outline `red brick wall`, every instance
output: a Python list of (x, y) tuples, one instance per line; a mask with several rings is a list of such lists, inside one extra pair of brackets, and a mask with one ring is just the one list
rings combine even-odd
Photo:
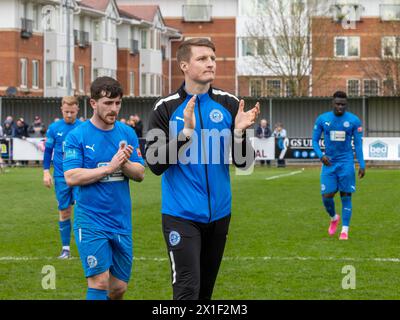
[(130, 76), (130, 72), (134, 71), (134, 92), (135, 96), (139, 96), (139, 84), (140, 80), (139, 71), (139, 54), (131, 55), (129, 49), (118, 49), (117, 58), (117, 77), (123, 88), (124, 94), (125, 96), (129, 96)]
[[(392, 36), (400, 34), (400, 22), (382, 22), (380, 18), (362, 17), (362, 21), (356, 23), (356, 29), (344, 29), (340, 23), (335, 23), (331, 18), (317, 19), (318, 30), (313, 30), (313, 44), (317, 46), (321, 41), (325, 41), (323, 48), (313, 55), (313, 77), (316, 81), (313, 91), (313, 95), (330, 96), (336, 90), (347, 91), (346, 84), (347, 80), (352, 79), (359, 79), (359, 80), (376, 78), (381, 80), (386, 78), (387, 73), (384, 67), (385, 63), (381, 57), (381, 40), (383, 36)], [(341, 58), (334, 58), (334, 36), (360, 36), (360, 57), (347, 59)]]
[[(210, 37), (216, 46), (217, 66), (216, 78), (212, 86), (214, 86), (235, 94), (235, 36), (236, 22), (235, 18), (220, 19), (216, 18), (211, 22), (197, 23), (192, 23), (184, 22), (180, 19), (165, 18), (165, 24), (179, 30), (183, 35), (183, 37)], [(172, 42), (172, 64), (171, 68), (172, 80), (172, 91), (176, 91), (182, 83), (184, 78), (176, 62), (176, 52), (180, 42)]]
[[(21, 38), (20, 31), (0, 31), (0, 95), (4, 95), (7, 88), (11, 86), (18, 88), (17, 96), (43, 96), (43, 36), (35, 33), (31, 38), (27, 39)], [(19, 88), (21, 81), (20, 58), (27, 58), (27, 77), (28, 91), (22, 92)], [(32, 60), (36, 60), (39, 61), (39, 90), (32, 89)]]
[(87, 95), (90, 95), (91, 75), (91, 52), (92, 48), (91, 46), (84, 48), (80, 48), (79, 46), (75, 46), (75, 57), (74, 68), (75, 76), (76, 90), (76, 94), (81, 95), (83, 94), (79, 92), (79, 66), (83, 66), (84, 68), (84, 90)]

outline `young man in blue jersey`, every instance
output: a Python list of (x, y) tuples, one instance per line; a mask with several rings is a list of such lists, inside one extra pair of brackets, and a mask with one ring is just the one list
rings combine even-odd
[(120, 110), (123, 93), (120, 83), (111, 77), (99, 77), (92, 83), (90, 103), (94, 111), (92, 118), (71, 132), (66, 139), (64, 164), (64, 174), (68, 185), (80, 187), (75, 211), (74, 232), (78, 249), (88, 283), (87, 300), (123, 299), (131, 273), (133, 254), (132, 235), (131, 204), (129, 180), (141, 182), (144, 178), (144, 162), (141, 156), (138, 139), (135, 133), (131, 128), (116, 120)]
[(58, 203), (59, 217), (59, 229), (62, 245), (62, 250), (59, 259), (68, 259), (70, 256), (71, 222), (72, 205), (76, 199), (76, 188), (69, 187), (66, 183), (63, 172), (63, 157), (65, 138), (69, 132), (81, 124), (81, 120), (77, 120), (77, 115), (79, 110), (77, 97), (67, 96), (62, 99), (61, 111), (63, 119), (53, 123), (49, 127), (46, 134), (46, 140), (43, 164), (43, 181), (45, 186), (49, 188), (53, 185), (53, 179), (50, 172), (51, 160), (53, 155), (54, 176), (55, 192)]
[[(178, 63), (186, 81), (177, 92), (157, 101), (150, 116), (149, 129), (147, 140), (146, 158), (150, 169), (157, 175), (162, 174), (162, 226), (171, 266), (171, 276), (174, 300), (195, 300), (211, 299), (215, 282), (224, 251), (231, 215), (231, 194), (229, 170), (229, 161), (222, 160), (232, 145), (232, 161), (237, 167), (246, 168), (254, 164), (254, 151), (244, 130), (254, 124), (260, 111), (259, 103), (249, 111), (244, 112), (244, 100), (240, 101), (232, 94), (212, 87), (211, 84), (215, 78), (216, 64), (215, 45), (207, 39), (194, 38), (183, 42), (179, 47), (177, 53)], [(186, 154), (190, 154), (188, 163), (185, 158)]]
[[(324, 206), (331, 218), (330, 225), (328, 231), (329, 235), (333, 236), (336, 232), (340, 219), (340, 215), (336, 213), (335, 208), (334, 197), (337, 191), (340, 191), (342, 206), (342, 230), (339, 237), (340, 240), (347, 240), (349, 231), (350, 220), (352, 215), (352, 195), (356, 189), (354, 157), (352, 145), (353, 137), (356, 156), (359, 163), (358, 177), (363, 178), (365, 174), (365, 165), (362, 148), (362, 125), (360, 119), (355, 115), (347, 111), (347, 94), (338, 90), (333, 96), (333, 110), (320, 115), (315, 122), (313, 133), (313, 148), (323, 164), (321, 174), (321, 193)], [(322, 152), (319, 143), (322, 132), (324, 135), (325, 153)]]

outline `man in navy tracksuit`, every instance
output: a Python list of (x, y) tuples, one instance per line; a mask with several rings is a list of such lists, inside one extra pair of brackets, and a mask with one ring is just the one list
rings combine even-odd
[(245, 113), (243, 100), (239, 101), (235, 96), (210, 86), (214, 79), (216, 66), (215, 45), (207, 39), (194, 38), (183, 42), (179, 47), (177, 53), (177, 60), (185, 78), (185, 82), (177, 92), (157, 101), (151, 113), (147, 138), (146, 158), (151, 171), (158, 175), (162, 175), (162, 225), (171, 265), (171, 273), (174, 299), (211, 299), (213, 289), (224, 250), (231, 212), (231, 195), (229, 171), (229, 150), (232, 146), (232, 162), (238, 167), (245, 169), (254, 163), (254, 151), (244, 131), (254, 123), (260, 111), (259, 103), (252, 109)]

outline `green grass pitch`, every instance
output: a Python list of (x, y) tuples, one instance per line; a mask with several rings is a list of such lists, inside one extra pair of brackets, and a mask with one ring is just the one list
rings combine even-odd
[[(329, 219), (323, 208), (319, 191), (319, 168), (307, 168), (299, 174), (288, 175), (300, 169), (291, 167), (284, 169), (256, 167), (254, 173), (248, 176), (237, 176), (231, 171), (233, 202), (232, 220), (224, 257), (214, 291), (213, 299), (399, 299), (400, 279), (399, 275), (400, 261), (399, 239), (400, 221), (400, 170), (369, 169), (365, 178), (357, 181), (357, 191), (353, 198), (353, 213), (348, 242), (338, 241), (338, 234), (331, 238), (327, 234)], [(85, 299), (86, 283), (74, 239), (72, 237), (72, 251), (73, 259), (60, 261), (55, 258), (60, 252), (60, 242), (57, 222), (58, 216), (54, 190), (46, 189), (42, 184), (42, 170), (38, 168), (9, 168), (0, 178), (0, 299)], [(171, 299), (170, 271), (168, 258), (161, 230), (160, 198), (160, 177), (156, 177), (147, 168), (144, 182), (131, 184), (133, 203), (133, 219), (134, 261), (131, 279), (125, 299)], [(56, 271), (56, 289), (42, 289), (42, 267), (52, 265)], [(346, 274), (341, 271), (348, 264), (355, 268), (355, 289), (342, 289), (342, 282)], [(337, 212), (342, 212), (338, 195), (336, 201)], [(278, 179), (267, 180), (266, 178), (281, 175)]]

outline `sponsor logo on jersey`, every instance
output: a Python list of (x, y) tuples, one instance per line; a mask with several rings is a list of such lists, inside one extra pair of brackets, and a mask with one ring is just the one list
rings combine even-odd
[(175, 246), (180, 243), (181, 238), (180, 234), (176, 231), (171, 231), (169, 234), (169, 241), (171, 245), (171, 246)]
[[(99, 180), (101, 182), (111, 182), (124, 181), (125, 179), (125, 177), (122, 171), (120, 170), (117, 171)], [(97, 167), (101, 167), (108, 166), (109, 164), (109, 162), (101, 162), (99, 163), (98, 163)]]
[(93, 146), (86, 145), (85, 148), (88, 149), (93, 150), (91, 151), (95, 152), (94, 148), (95, 144), (91, 145)]
[(62, 132), (58, 132), (57, 135), (58, 136), (62, 137), (63, 135), (63, 133)]
[(387, 144), (379, 140), (374, 142), (369, 145), (369, 156), (375, 158), (387, 158), (388, 156), (388, 146)]
[(222, 112), (216, 109), (213, 109), (210, 113), (210, 117), (211, 121), (215, 122), (213, 123), (218, 123), (222, 121), (223, 120), (223, 116)]
[(137, 148), (136, 151), (137, 151), (137, 155), (140, 157), (142, 157), (142, 156), (140, 148)]
[(98, 262), (96, 257), (92, 255), (89, 255), (87, 258), (87, 263), (90, 269), (91, 268), (95, 268), (97, 266)]

